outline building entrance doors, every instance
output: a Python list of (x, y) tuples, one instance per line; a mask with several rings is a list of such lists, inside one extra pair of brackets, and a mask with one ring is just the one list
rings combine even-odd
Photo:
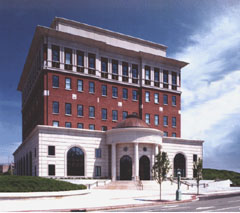
[(176, 155), (174, 159), (174, 176), (177, 177), (177, 172), (179, 169), (181, 173), (181, 177), (186, 177), (186, 163), (185, 156), (182, 154), (180, 153)]
[(148, 157), (146, 156), (142, 156), (139, 161), (139, 176), (140, 180), (150, 180), (150, 161)]
[(132, 180), (132, 160), (130, 156), (127, 155), (123, 156), (120, 160), (120, 180)]

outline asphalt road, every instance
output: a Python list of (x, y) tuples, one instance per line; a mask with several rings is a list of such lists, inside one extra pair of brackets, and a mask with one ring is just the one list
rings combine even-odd
[(112, 210), (112, 212), (121, 212), (119, 211), (126, 212), (142, 212), (140, 211), (149, 212), (240, 212), (240, 194), (229, 197), (229, 196), (222, 197), (200, 198), (200, 200), (187, 203), (174, 204), (164, 205), (156, 205), (148, 207), (143, 207), (127, 208), (115, 210)]

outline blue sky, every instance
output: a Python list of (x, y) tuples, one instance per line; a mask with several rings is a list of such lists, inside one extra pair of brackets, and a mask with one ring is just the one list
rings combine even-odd
[(39, 1), (19, 0), (0, 0), (0, 62), (1, 66), (0, 91), (0, 163), (11, 161), (13, 152), (21, 142), (21, 95), (16, 89), (34, 32), (37, 25), (49, 26), (55, 16), (62, 17), (89, 24), (163, 44), (169, 47), (167, 56), (190, 62), (188, 66), (182, 70), (182, 138), (205, 139), (204, 150), (204, 167), (234, 170), (240, 172), (240, 121), (240, 8), (240, 2), (236, 0), (180, 0), (117, 0), (83, 0), (79, 1), (73, 0), (43, 0)]

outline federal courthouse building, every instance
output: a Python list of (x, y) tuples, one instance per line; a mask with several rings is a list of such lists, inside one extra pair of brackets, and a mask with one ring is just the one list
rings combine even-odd
[(22, 143), (14, 153), (16, 175), (29, 175), (49, 177), (74, 177), (109, 178), (113, 180), (152, 180), (151, 169), (153, 165), (155, 156), (160, 150), (168, 153), (172, 168), (168, 174), (175, 176), (177, 169), (181, 169), (182, 177), (193, 178), (193, 164), (198, 157), (202, 158), (202, 150), (203, 140), (189, 140), (181, 138), (181, 69), (188, 63), (166, 57), (166, 46), (93, 26), (62, 18), (55, 18), (50, 27), (37, 26), (22, 73), (18, 87), (22, 94)]

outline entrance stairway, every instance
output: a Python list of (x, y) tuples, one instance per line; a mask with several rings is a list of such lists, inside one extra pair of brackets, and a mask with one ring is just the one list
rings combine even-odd
[(141, 182), (139, 181), (113, 181), (108, 184), (104, 186), (99, 186), (94, 189), (108, 189), (112, 190), (111, 189), (130, 190), (141, 190), (142, 188)]

